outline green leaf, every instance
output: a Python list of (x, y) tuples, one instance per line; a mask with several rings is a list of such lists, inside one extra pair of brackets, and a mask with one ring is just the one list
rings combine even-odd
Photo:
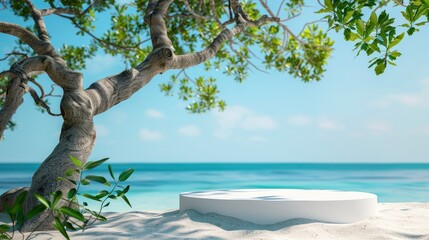
[(53, 195), (52, 193), (51, 209), (55, 209), (55, 208), (60, 200), (62, 196), (62, 192), (60, 191), (56, 191)]
[(97, 196), (95, 197), (100, 199), (108, 195), (110, 193), (108, 191), (104, 190), (101, 191), (96, 195)]
[(66, 176), (69, 177), (76, 173), (79, 174), (80, 172), (80, 170), (73, 168), (68, 168), (65, 173)]
[(379, 75), (383, 73), (386, 67), (386, 65), (383, 61), (382, 63), (380, 63), (375, 67), (375, 71), (377, 75)]
[(415, 27), (411, 27), (407, 30), (407, 34), (410, 36), (414, 34), (413, 33), (417, 30), (416, 29)]
[(105, 185), (110, 186), (110, 183), (106, 180), (107, 179), (101, 176), (91, 175), (89, 175), (85, 177), (86, 179), (97, 182), (101, 183)]
[(91, 213), (98, 219), (96, 220), (99, 220), (103, 222), (106, 222), (107, 220), (107, 218), (102, 215), (99, 214), (95, 212)]
[(55, 216), (53, 225), (67, 240), (71, 240), (70, 239), (65, 229), (65, 227), (57, 216), (56, 218)]
[(131, 168), (129, 169), (128, 169), (122, 172), (119, 176), (119, 181), (125, 181), (131, 176), (134, 171), (135, 170)]
[(93, 200), (101, 202), (100, 198), (97, 197), (90, 194), (85, 193), (81, 195), (84, 197), (92, 200)]
[(51, 205), (50, 201), (45, 198), (39, 194), (35, 193), (34, 196), (37, 200), (47, 208), (49, 209)]
[(34, 217), (39, 215), (47, 209), (45, 205), (41, 204), (38, 205), (34, 207), (29, 211), (25, 217), (26, 217), (26, 220), (28, 220)]
[(84, 178), (82, 179), (80, 180), (82, 181), (80, 181), (82, 185), (89, 185), (90, 183), (90, 181)]
[(24, 202), (27, 196), (28, 191), (24, 191), (20, 193), (15, 200), (14, 205), (22, 205)]
[(15, 201), (13, 204), (12, 208), (8, 209), (6, 208), (9, 214), (17, 216), (17, 214), (22, 213), (23, 207), (24, 202), (27, 196), (28, 191), (24, 191), (20, 193), (15, 200)]
[(77, 229), (69, 222), (65, 222), (65, 225), (66, 229), (73, 230), (71, 231), (76, 231)]
[(334, 8), (333, 7), (332, 0), (324, 0), (324, 3), (325, 7), (329, 10), (333, 10)]
[(108, 168), (109, 172), (111, 177), (112, 177), (113, 180), (116, 180), (114, 174), (113, 170), (111, 165), (109, 163)]
[(397, 51), (394, 51), (390, 53), (390, 55), (396, 58), (402, 55), (401, 53)]
[(363, 20), (359, 19), (356, 21), (356, 25), (357, 31), (360, 36), (364, 36), (365, 24)]
[(127, 185), (124, 190), (121, 191), (125, 194), (129, 191), (130, 187), (130, 185)]
[(73, 189), (70, 189), (67, 195), (67, 199), (72, 199), (74, 196), (75, 198), (75, 196), (77, 192), (76, 188), (71, 188)]
[(4, 233), (8, 231), (9, 231), (10, 227), (9, 225), (4, 224), (0, 224), (0, 233)]
[(124, 194), (121, 198), (132, 208), (131, 204), (128, 199)]
[(403, 33), (399, 35), (394, 38), (390, 43), (388, 47), (388, 51), (389, 50), (401, 42), (402, 38), (403, 39), (405, 35), (405, 33)]
[(59, 209), (60, 212), (66, 215), (74, 218), (80, 221), (85, 221), (85, 219), (83, 215), (78, 211), (74, 209), (64, 206)]
[(70, 156), (70, 159), (76, 167), (81, 168), (82, 168), (82, 161), (81, 161), (73, 156)]
[(109, 159), (110, 158), (103, 158), (103, 159), (95, 161), (91, 161), (87, 162), (83, 168), (83, 170), (89, 170), (94, 168), (100, 165)]
[(73, 184), (74, 185), (76, 185), (76, 181), (74, 181), (74, 180), (62, 177), (57, 177), (57, 181), (67, 181)]
[(344, 30), (344, 37), (346, 40), (350, 40), (351, 34), (351, 30), (348, 28)]

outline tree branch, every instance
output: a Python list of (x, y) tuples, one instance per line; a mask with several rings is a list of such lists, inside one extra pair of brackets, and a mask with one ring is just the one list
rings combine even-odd
[(11, 52), (7, 54), (6, 55), (6, 56), (0, 59), (0, 61), (4, 61), (5, 60), (11, 56), (13, 55), (17, 55), (22, 56), (26, 58), (28, 57), (28, 55), (24, 53), (18, 52), (12, 51), (14, 52)]
[(47, 31), (45, 23), (42, 17), (42, 15), (39, 9), (36, 8), (33, 3), (29, 0), (25, 0), (26, 4), (30, 7), (33, 19), (35, 23), (35, 25), (39, 35), (39, 38), (43, 41), (47, 43), (50, 43), (50, 39)]
[(78, 13), (75, 10), (66, 8), (50, 8), (48, 9), (41, 9), (40, 12), (42, 16), (46, 16), (54, 14), (64, 14), (75, 15)]
[[(146, 12), (145, 21), (150, 27), (150, 31), (153, 49), (143, 62), (134, 68), (126, 70), (119, 74), (102, 79), (94, 83), (85, 91), (91, 101), (91, 105), (93, 108), (93, 114), (95, 115), (103, 112), (129, 97), (148, 83), (154, 76), (170, 69), (182, 69), (199, 64), (213, 57), (224, 42), (242, 31), (247, 27), (256, 27), (271, 22), (278, 22), (279, 18), (272, 18), (264, 16), (254, 21), (249, 19), (246, 14), (239, 5), (234, 8), (236, 26), (231, 29), (224, 29), (213, 41), (207, 48), (199, 52), (182, 55), (175, 55), (171, 40), (169, 39), (166, 26), (163, 18), (166, 14), (168, 8), (173, 0), (150, 0)], [(238, 3), (238, 0), (233, 0), (230, 5), (234, 6), (233, 2)]]
[(192, 9), (188, 0), (182, 0), (184, 3), (187, 9), (187, 10), (194, 18), (202, 20), (207, 20), (208, 18), (204, 16), (198, 14)]
[(17, 37), (22, 41), (28, 45), (39, 55), (46, 55), (58, 60), (64, 61), (61, 58), (56, 52), (52, 45), (48, 43), (41, 40), (31, 32), (24, 28), (15, 24), (11, 23), (4, 22), (0, 22), (0, 32), (2, 33), (11, 35)]
[(2, 108), (0, 111), (0, 137), (2, 137), (3, 133), (12, 117), (15, 113), (18, 108), (23, 102), (23, 97), (25, 93), (26, 84), (28, 80), (28, 76), (24, 73), (18, 69), (13, 69), (14, 78), (13, 76), (8, 84), (5, 100)]
[(40, 106), (46, 110), (49, 115), (54, 116), (61, 116), (61, 114), (56, 114), (51, 112), (50, 108), (46, 103), (46, 102), (42, 100), (42, 97), (39, 97), (37, 93), (34, 89), (27, 85), (26, 88), (26, 92), (29, 92), (32, 97), (37, 105)]

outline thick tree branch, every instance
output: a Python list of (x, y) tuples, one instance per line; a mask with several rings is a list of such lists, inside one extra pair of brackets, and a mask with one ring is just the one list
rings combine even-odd
[(33, 19), (35, 23), (35, 25), (39, 35), (39, 37), (43, 42), (50, 43), (50, 40), (45, 23), (42, 17), (42, 15), (39, 9), (36, 8), (33, 3), (29, 0), (25, 0), (26, 4), (30, 7)]
[(245, 21), (238, 24), (234, 28), (230, 29), (226, 29), (221, 32), (213, 41), (207, 48), (199, 52), (187, 54), (175, 57), (175, 62), (173, 66), (174, 69), (178, 69), (185, 68), (192, 66), (197, 65), (210, 59), (215, 55), (220, 48), (223, 43), (227, 40), (239, 33), (242, 32), (246, 25)]
[(69, 70), (66, 66), (60, 64), (52, 58), (48, 56), (35, 56), (33, 57), (27, 58), (16, 63), (12, 67), (18, 68), (26, 74), (26, 75), (31, 76), (39, 74), (42, 72), (46, 72), (53, 82), (58, 85), (65, 90), (75, 90), (82, 89), (82, 75), (81, 73)]
[(3, 133), (6, 128), (8, 123), (19, 107), (23, 102), (23, 97), (26, 91), (26, 84), (28, 81), (28, 76), (20, 69), (15, 68), (12, 70), (14, 75), (11, 79), (8, 84), (5, 101), (1, 110), (0, 111), (0, 137), (3, 136)]
[(163, 18), (172, 0), (150, 0), (146, 11), (145, 22), (149, 24), (153, 48), (152, 53), (148, 55), (144, 61), (133, 69), (127, 70), (117, 75), (108, 77), (100, 80), (94, 83), (85, 91), (90, 99), (94, 115), (101, 113), (129, 97), (149, 82), (154, 76), (170, 69), (182, 69), (199, 64), (212, 58), (220, 48), (223, 43), (232, 37), (241, 32), (247, 27), (256, 27), (271, 22), (278, 22), (279, 18), (272, 18), (264, 16), (254, 21), (249, 19), (242, 9), (240, 5), (235, 7), (235, 18), (237, 25), (231, 29), (224, 29), (213, 41), (207, 48), (199, 52), (176, 56), (172, 47), (172, 43), (167, 34), (167, 29)]
[(11, 35), (17, 37), (22, 41), (28, 45), (39, 55), (44, 55), (49, 56), (62, 63), (65, 62), (61, 58), (56, 52), (50, 43), (45, 42), (41, 40), (31, 32), (24, 28), (15, 24), (4, 22), (0, 22), (0, 32)]
[[(161, 48), (166, 48), (164, 47), (172, 48), (172, 43), (167, 34), (167, 30), (164, 19), (163, 19), (166, 14), (167, 10), (169, 6), (174, 0), (159, 0), (155, 6), (154, 6), (152, 11), (150, 11), (149, 21), (150, 31), (151, 41), (152, 39), (153, 52)], [(150, 7), (152, 8), (152, 6), (148, 6)]]

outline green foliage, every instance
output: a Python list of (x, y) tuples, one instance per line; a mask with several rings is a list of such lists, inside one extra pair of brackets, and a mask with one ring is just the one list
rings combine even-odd
[[(97, 221), (107, 221), (107, 218), (101, 215), (102, 210), (110, 205), (110, 199), (115, 200), (120, 198), (131, 208), (131, 204), (126, 196), (130, 188), (130, 184), (124, 187), (120, 185), (124, 183), (133, 173), (134, 169), (131, 168), (121, 172), (117, 181), (111, 165), (108, 165), (109, 174), (113, 180), (112, 185), (104, 176), (90, 175), (86, 175), (86, 171), (96, 168), (109, 159), (105, 158), (97, 161), (90, 161), (84, 164), (77, 158), (70, 156), (70, 159), (74, 167), (65, 171), (65, 177), (59, 177), (58, 181), (67, 181), (72, 183), (76, 186), (70, 189), (67, 194), (57, 191), (50, 194), (49, 198), (38, 194), (33, 195), (40, 204), (36, 206), (25, 215), (23, 211), (23, 206), (28, 193), (25, 191), (19, 194), (16, 199), (13, 206), (6, 206), (6, 211), (13, 225), (4, 224), (0, 225), (0, 239), (12, 239), (16, 230), (20, 228), (26, 221), (41, 214), (46, 211), (50, 212), (54, 218), (53, 227), (59, 231), (66, 239), (70, 239), (67, 231), (84, 230)], [(80, 189), (82, 185), (88, 185), (92, 182), (100, 183), (110, 188), (102, 190), (96, 195), (85, 193), (81, 193)], [(88, 208), (88, 202), (78, 203), (78, 196), (99, 202), (99, 206), (96, 211)], [(76, 174), (79, 180), (75, 182)], [(31, 236), (32, 232), (27, 238)]]
[[(281, 7), (278, 12), (272, 14), (281, 16), (282, 22), (270, 24), (255, 28), (250, 27), (226, 42), (212, 59), (204, 63), (206, 71), (217, 71), (239, 83), (243, 82), (250, 74), (251, 70), (275, 70), (286, 73), (305, 82), (320, 80), (323, 76), (328, 59), (333, 49), (333, 42), (327, 35), (327, 31), (314, 24), (306, 25), (300, 33), (293, 33), (288, 27), (288, 20), (299, 16), (306, 2), (302, 0), (278, 1)], [(102, 51), (107, 54), (121, 57), (127, 66), (135, 66), (143, 61), (152, 50), (148, 25), (144, 23), (143, 18), (149, 0), (136, 0), (126, 4), (115, 0), (99, 1), (95, 4), (82, 0), (45, 0), (45, 3), (37, 2), (38, 6), (70, 9), (74, 14), (62, 14), (61, 17), (67, 19), (74, 28), (77, 35), (82, 37), (80, 41), (88, 44), (78, 46), (73, 43), (64, 43), (59, 52), (72, 70), (81, 70), (86, 68), (86, 61)], [(395, 60), (402, 54), (396, 50), (403, 38), (414, 34), (429, 21), (429, 0), (410, 0), (407, 6), (403, 1), (393, 0), (324, 0), (322, 9), (318, 12), (323, 14), (328, 23), (329, 30), (342, 31), (345, 40), (355, 42), (355, 49), (358, 55), (362, 52), (374, 56), (369, 63), (369, 67), (373, 67), (377, 75), (383, 73), (388, 65), (395, 65)], [(224, 28), (220, 23), (230, 20), (234, 17), (229, 10), (227, 0), (214, 0), (214, 9), (209, 0), (189, 1), (189, 7), (200, 17), (193, 17), (184, 1), (173, 1), (165, 17), (169, 37), (171, 41), (177, 55), (200, 51), (207, 47)], [(220, 99), (217, 79), (207, 74), (192, 76), (171, 75), (169, 81), (160, 84), (160, 90), (168, 96), (175, 96), (188, 103), (187, 109), (194, 113), (201, 113), (214, 108), (223, 109), (226, 105), (224, 100)], [(240, 1), (243, 8), (251, 19), (256, 19), (266, 12), (258, 0)], [(30, 10), (23, 0), (7, 2), (10, 9), (25, 20), (31, 21)], [(35, 54), (30, 48), (18, 40), (13, 50), (31, 56)], [(0, 95), (4, 93), (7, 80), (0, 79)], [(107, 20), (109, 26), (104, 29), (97, 27), (98, 22)], [(10, 58), (11, 64), (23, 57), (17, 55)], [(396, 11), (403, 19), (393, 18), (390, 13)], [(4, 100), (0, 97), (0, 107)], [(15, 126), (11, 121), (9, 128)], [(36, 33), (32, 26), (29, 30)], [(226, 26), (231, 28), (234, 24)]]
[[(388, 64), (395, 66), (394, 61), (402, 54), (394, 49), (402, 40), (405, 36), (405, 32), (410, 36), (420, 29), (417, 29), (426, 24), (429, 18), (429, 0), (411, 0), (407, 6), (403, 5), (402, 1), (395, 1), (395, 8), (391, 7), (390, 1), (382, 0), (363, 1), (361, 0), (348, 1), (344, 0), (324, 0), (324, 8), (318, 12), (324, 14), (330, 28), (338, 32), (343, 31), (345, 41), (355, 41), (355, 49), (358, 55), (363, 51), (369, 56), (375, 54), (379, 55), (371, 59), (369, 67), (374, 67), (374, 70), (377, 75), (384, 72)], [(406, 8), (401, 13), (405, 21), (401, 24), (395, 23), (395, 18), (391, 17), (387, 11), (380, 9), (388, 7), (395, 9), (402, 8)], [(399, 31), (406, 31), (401, 33), (396, 33)]]

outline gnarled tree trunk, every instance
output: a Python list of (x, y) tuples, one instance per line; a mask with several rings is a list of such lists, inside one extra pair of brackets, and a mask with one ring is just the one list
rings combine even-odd
[[(22, 101), (23, 89), (27, 92), (32, 90), (25, 84), (34, 74), (47, 73), (52, 81), (62, 88), (64, 92), (61, 102), (61, 114), (64, 120), (58, 145), (41, 165), (34, 175), (25, 206), (27, 211), (39, 203), (33, 196), (37, 193), (47, 198), (52, 192), (61, 191), (65, 194), (74, 186), (70, 183), (63, 181), (57, 181), (58, 177), (63, 176), (68, 168), (74, 167), (68, 157), (73, 156), (85, 163), (90, 155), (94, 145), (96, 136), (93, 120), (94, 116), (106, 111), (115, 105), (127, 99), (147, 84), (153, 77), (170, 69), (181, 69), (199, 64), (213, 57), (220, 48), (221, 44), (228, 39), (241, 32), (247, 26), (255, 27), (273, 21), (279, 21), (279, 19), (265, 16), (252, 22), (243, 11), (238, 0), (230, 0), (234, 11), (236, 26), (230, 29), (224, 29), (207, 48), (199, 52), (182, 55), (175, 55), (172, 43), (167, 34), (164, 18), (168, 8), (174, 0), (150, 0), (146, 10), (145, 22), (150, 26), (150, 32), (153, 50), (142, 63), (117, 75), (107, 77), (95, 82), (87, 89), (83, 89), (82, 74), (70, 70), (63, 59), (56, 53), (51, 43), (40, 11), (33, 6), (30, 1), (25, 1), (31, 9), (39, 36), (35, 35), (29, 31), (14, 24), (0, 22), (0, 32), (15, 36), (30, 46), (39, 55), (27, 58), (17, 63), (7, 73), (14, 79), (6, 96), (7, 100), (1, 112), (0, 131), (1, 137), (7, 123)], [(53, 216), (48, 213), (43, 214), (28, 221), (23, 227), (22, 231), (45, 230), (52, 229)]]

